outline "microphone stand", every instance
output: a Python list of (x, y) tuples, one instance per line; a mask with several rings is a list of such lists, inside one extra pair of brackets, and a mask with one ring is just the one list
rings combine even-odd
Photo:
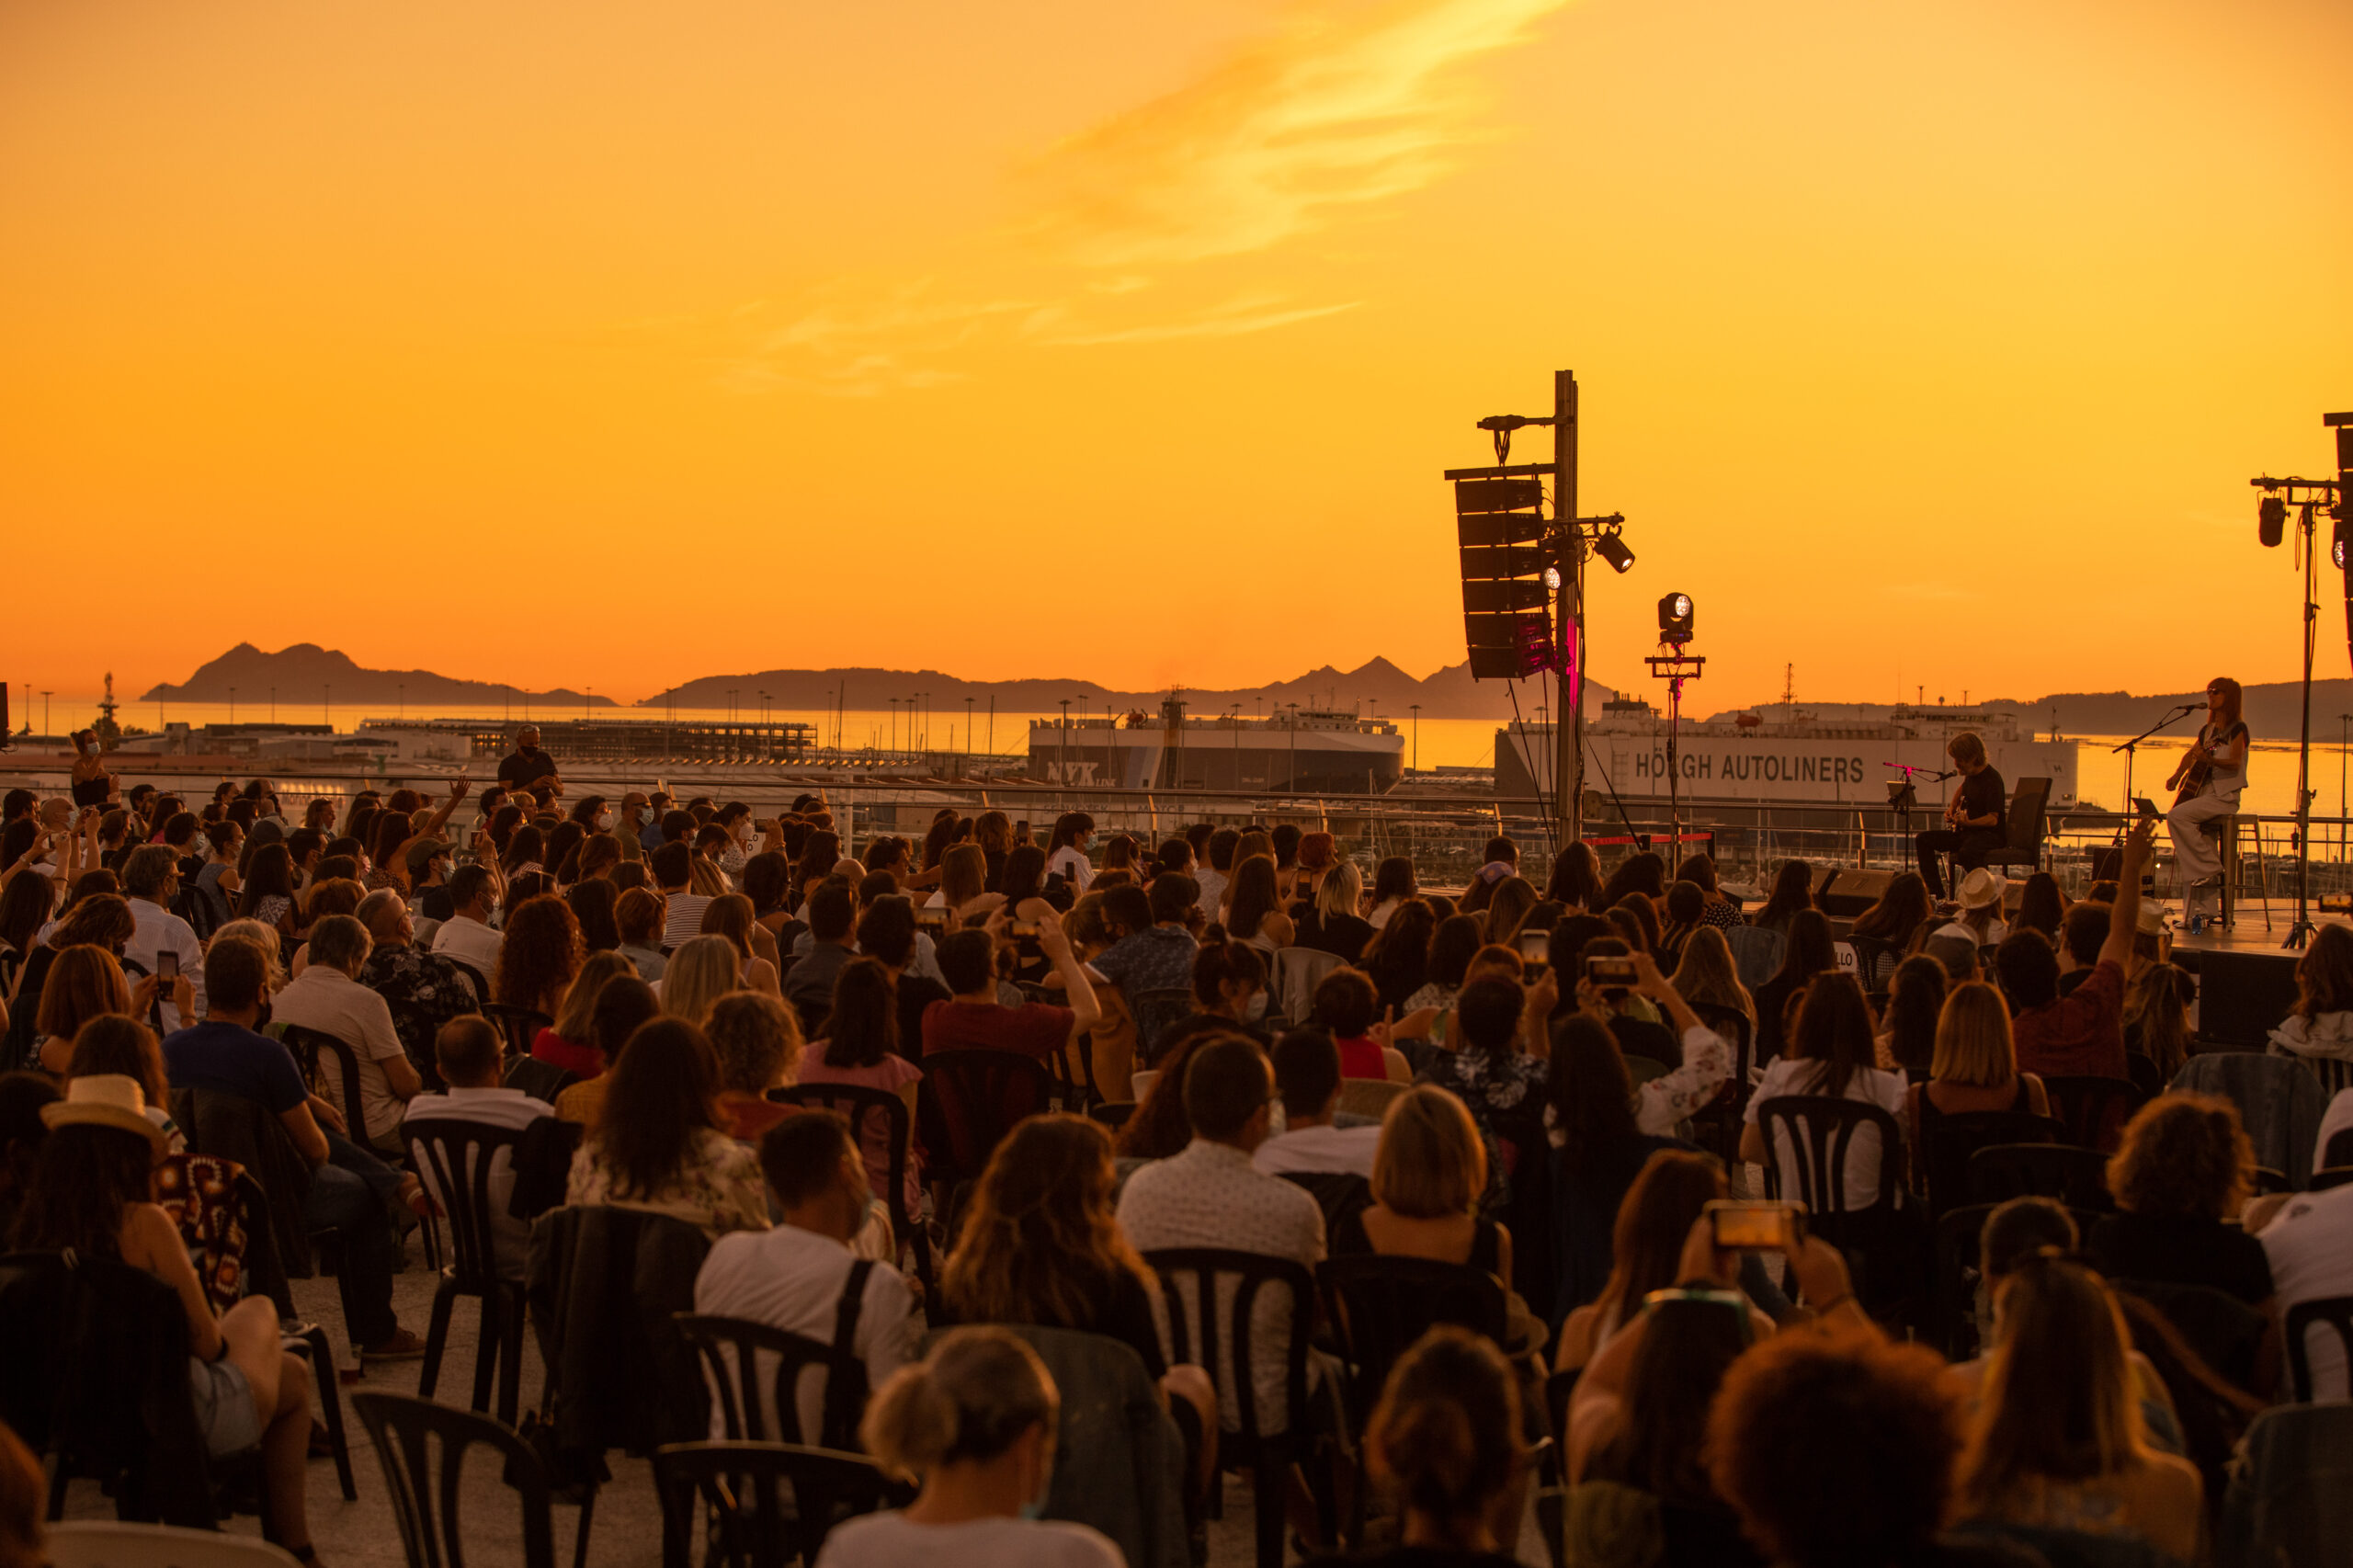
[(1881, 766), (1901, 772), (1904, 776), (1903, 787), (1893, 794), (1891, 802), (1899, 818), (1899, 833), (1907, 837), (1911, 835), (1910, 823), (1912, 807), (1916, 803), (1915, 783), (1919, 778), (1926, 778), (1939, 786), (1956, 775), (1950, 770), (1941, 770), (1917, 766), (1889, 762)]
[(2111, 755), (2120, 751), (2126, 756), (2125, 800), (2119, 811), (2118, 842), (2120, 846), (2126, 824), (2130, 820), (2134, 799), (2132, 782), (2135, 755), (2138, 744), (2169, 727), (2182, 718), (2198, 710), (2198, 704), (2184, 704), (2168, 710), (2165, 717), (2138, 735), (2111, 749)]

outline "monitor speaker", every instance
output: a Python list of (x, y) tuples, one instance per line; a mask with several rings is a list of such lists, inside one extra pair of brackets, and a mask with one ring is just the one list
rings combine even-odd
[(1851, 918), (1867, 909), (1883, 894), (1898, 871), (1832, 869), (1815, 887), (1816, 905), (1834, 917)]
[(2257, 1051), (2267, 1047), (2269, 1033), (2297, 1003), (2296, 959), (2283, 952), (2253, 953), (2209, 948), (2196, 953), (2199, 985), (2199, 1035), (2207, 1042)]

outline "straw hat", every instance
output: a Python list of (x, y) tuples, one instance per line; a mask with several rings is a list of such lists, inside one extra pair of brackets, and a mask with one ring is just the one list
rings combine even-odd
[(2006, 892), (2007, 883), (2005, 878), (1986, 868), (1978, 868), (1969, 871), (1961, 882), (1958, 892), (1959, 902), (1964, 911), (1994, 906), (1998, 908)]
[(45, 1126), (52, 1130), (71, 1125), (94, 1124), (139, 1134), (149, 1140), (159, 1155), (166, 1151), (165, 1133), (144, 1116), (145, 1101), (138, 1081), (122, 1074), (89, 1074), (72, 1079), (64, 1099), (43, 1106), (40, 1114)]

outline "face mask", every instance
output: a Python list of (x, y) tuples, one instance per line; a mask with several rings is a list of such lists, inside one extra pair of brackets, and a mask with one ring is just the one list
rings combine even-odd
[(1250, 1021), (1259, 1021), (1265, 1017), (1268, 1002), (1267, 995), (1263, 990), (1255, 994), (1245, 1011), (1245, 1017)]
[(609, 830), (615, 823), (616, 817), (614, 812), (608, 810), (600, 813), (597, 819), (597, 826), (599, 830)]

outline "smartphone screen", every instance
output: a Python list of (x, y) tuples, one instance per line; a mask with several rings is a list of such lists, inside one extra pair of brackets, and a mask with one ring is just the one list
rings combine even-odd
[(156, 976), (161, 983), (169, 983), (176, 982), (180, 972), (178, 953), (169, 949), (163, 949), (157, 954)]
[(1522, 959), (1528, 963), (1541, 966), (1549, 963), (1549, 946), (1550, 933), (1543, 931), (1525, 931), (1519, 935), (1518, 943)]
[(1631, 958), (1606, 955), (1595, 955), (1586, 959), (1584, 965), (1584, 977), (1598, 987), (1631, 988), (1638, 979)]
[(1717, 1200), (1707, 1205), (1715, 1246), (1726, 1249), (1795, 1252), (1802, 1246), (1804, 1233), (1802, 1206), (1784, 1202)]

